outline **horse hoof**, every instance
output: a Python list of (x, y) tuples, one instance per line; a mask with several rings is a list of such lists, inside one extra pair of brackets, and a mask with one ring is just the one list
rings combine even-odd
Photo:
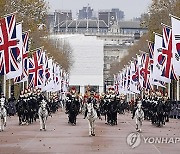
[(42, 129), (39, 130), (42, 131)]
[(95, 134), (92, 134), (92, 136), (95, 136)]
[(89, 137), (92, 137), (92, 135), (89, 135)]

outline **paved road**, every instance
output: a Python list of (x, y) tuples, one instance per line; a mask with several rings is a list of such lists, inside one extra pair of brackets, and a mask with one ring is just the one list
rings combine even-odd
[[(63, 154), (69, 153), (78, 154), (88, 154), (92, 153), (103, 154), (164, 154), (179, 154), (180, 148), (180, 141), (175, 143), (170, 139), (174, 139), (178, 140), (180, 136), (180, 120), (175, 120), (173, 119), (162, 128), (158, 128), (151, 125), (149, 121), (144, 121), (143, 126), (143, 131), (141, 134), (141, 141), (140, 145), (134, 148), (128, 145), (126, 140), (128, 135), (135, 131), (135, 122), (131, 118), (129, 112), (124, 115), (119, 115), (118, 122), (118, 126), (110, 126), (105, 124), (104, 120), (96, 120), (96, 137), (88, 137), (88, 125), (87, 120), (83, 119), (83, 115), (79, 115), (77, 121), (77, 126), (72, 126), (67, 123), (67, 115), (60, 111), (47, 119), (47, 131), (39, 131), (39, 121), (32, 124), (28, 126), (18, 126), (18, 118), (15, 116), (7, 119), (7, 126), (4, 132), (0, 132), (0, 154)], [(164, 138), (169, 139), (162, 142), (164, 143), (154, 143), (155, 137)], [(140, 140), (134, 140), (136, 141), (134, 145)], [(145, 140), (147, 141), (145, 144)]]

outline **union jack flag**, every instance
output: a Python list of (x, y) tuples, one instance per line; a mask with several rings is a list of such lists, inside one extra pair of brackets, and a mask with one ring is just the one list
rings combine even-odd
[(154, 59), (153, 61), (154, 55), (154, 43), (150, 42), (148, 42), (149, 54), (150, 65), (152, 70), (153, 70), (153, 65)]
[(30, 88), (35, 87), (42, 87), (43, 85), (43, 73), (44, 75), (43, 68), (44, 63), (43, 56), (43, 49), (41, 48), (37, 49), (36, 49), (33, 54), (31, 59), (30, 57), (29, 60), (29, 86)]
[(172, 29), (164, 25), (163, 26), (163, 34), (162, 49), (162, 53), (164, 57), (165, 55), (165, 62), (163, 63), (163, 67), (162, 76), (163, 76), (170, 79), (177, 80), (177, 77), (174, 71), (174, 69), (172, 63)]
[(147, 82), (148, 84), (149, 80), (148, 82), (150, 73), (149, 66), (149, 56), (145, 54), (143, 54), (144, 59), (143, 57), (142, 69), (141, 67), (140, 72), (141, 77), (142, 75), (143, 81), (143, 87), (147, 89), (148, 87)]
[(28, 57), (29, 49), (29, 32), (24, 32), (22, 35), (23, 44), (22, 49), (22, 55), (23, 53), (22, 58), (23, 56), (22, 66), (23, 70), (22, 75), (16, 78), (15, 79), (15, 83), (19, 83), (25, 81), (29, 80), (28, 79), (28, 69), (29, 61)]
[(50, 70), (50, 66), (49, 68), (50, 62), (48, 62), (48, 58), (47, 55), (43, 55), (45, 56), (44, 59), (45, 57), (44, 61), (45, 63), (44, 64), (44, 68), (45, 72), (43, 73), (45, 73), (44, 78), (44, 86), (47, 86), (50, 81), (50, 74), (51, 76)]
[(0, 75), (7, 75), (9, 72), (18, 70), (18, 60), (20, 52), (19, 51), (17, 48), (17, 43), (16, 28), (16, 24), (15, 15), (11, 15), (4, 18), (0, 19)]

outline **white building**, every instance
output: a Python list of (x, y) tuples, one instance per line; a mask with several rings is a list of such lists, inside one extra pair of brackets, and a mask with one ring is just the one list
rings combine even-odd
[(73, 51), (72, 50), (73, 63), (74, 61), (72, 68), (70, 72), (70, 80), (69, 82), (70, 86), (75, 86), (80, 88), (80, 93), (84, 94), (85, 91), (85, 87), (89, 85), (92, 86), (96, 87), (96, 88), (100, 93), (103, 92), (103, 77), (104, 55), (103, 50), (104, 43), (103, 45), (103, 40), (99, 40), (96, 36), (86, 36), (79, 34), (75, 34), (77, 35), (55, 35), (51, 37), (62, 42), (64, 42), (64, 41), (69, 43)]

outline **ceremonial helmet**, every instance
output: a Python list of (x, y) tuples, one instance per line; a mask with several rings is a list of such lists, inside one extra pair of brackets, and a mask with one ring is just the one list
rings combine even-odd
[(90, 96), (94, 96), (94, 91), (92, 90), (91, 89)]
[(71, 93), (74, 94), (76, 93), (76, 88), (73, 86), (71, 89)]

